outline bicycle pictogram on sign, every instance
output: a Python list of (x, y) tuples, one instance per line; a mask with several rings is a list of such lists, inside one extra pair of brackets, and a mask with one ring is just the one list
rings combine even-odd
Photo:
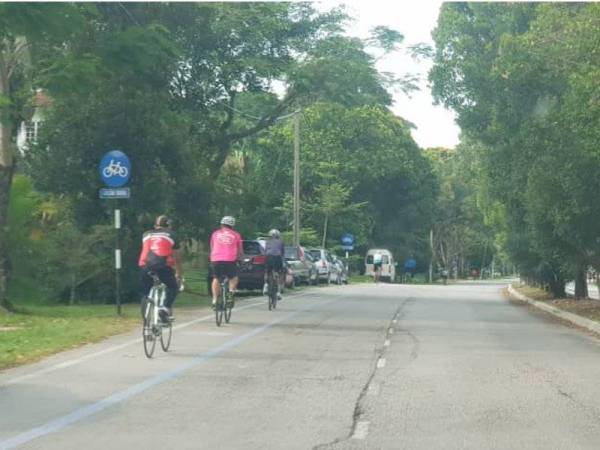
[(114, 150), (105, 154), (101, 161), (99, 169), (100, 169), (100, 175), (103, 182), (110, 187), (122, 187), (128, 183), (131, 173), (131, 164), (126, 154), (118, 150)]

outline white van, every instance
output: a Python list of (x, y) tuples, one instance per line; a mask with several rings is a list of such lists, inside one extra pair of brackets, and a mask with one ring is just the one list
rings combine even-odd
[(382, 256), (382, 267), (381, 271), (380, 278), (387, 281), (392, 282), (395, 280), (396, 273), (395, 262), (392, 254), (389, 250), (385, 249), (370, 249), (367, 253), (365, 259), (365, 274), (372, 277), (374, 276), (373, 258), (376, 253), (380, 253)]

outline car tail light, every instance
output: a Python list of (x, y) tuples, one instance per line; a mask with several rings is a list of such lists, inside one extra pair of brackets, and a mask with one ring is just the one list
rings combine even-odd
[(252, 262), (254, 264), (265, 264), (266, 262), (266, 256), (262, 255), (257, 256), (253, 257)]

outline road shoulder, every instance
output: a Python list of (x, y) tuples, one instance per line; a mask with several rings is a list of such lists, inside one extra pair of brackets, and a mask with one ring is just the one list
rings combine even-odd
[(572, 324), (597, 334), (600, 334), (600, 323), (598, 320), (600, 317), (600, 302), (596, 300), (551, 299), (547, 298), (537, 300), (532, 298), (524, 293), (522, 288), (511, 283), (508, 287), (508, 292), (512, 297), (527, 303), (554, 316), (566, 321)]

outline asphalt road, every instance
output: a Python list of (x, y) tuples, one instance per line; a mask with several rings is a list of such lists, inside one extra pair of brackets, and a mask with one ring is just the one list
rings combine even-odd
[(310, 289), (285, 299), (276, 311), (270, 313), (261, 298), (237, 304), (231, 324), (217, 329), (208, 310), (179, 313), (171, 352), (146, 360), (137, 332), (55, 356), (40, 363), (0, 373), (0, 448), (75, 449), (355, 449), (592, 449), (600, 448), (600, 340), (504, 298), (501, 284), (473, 283), (445, 286), (363, 285)]

